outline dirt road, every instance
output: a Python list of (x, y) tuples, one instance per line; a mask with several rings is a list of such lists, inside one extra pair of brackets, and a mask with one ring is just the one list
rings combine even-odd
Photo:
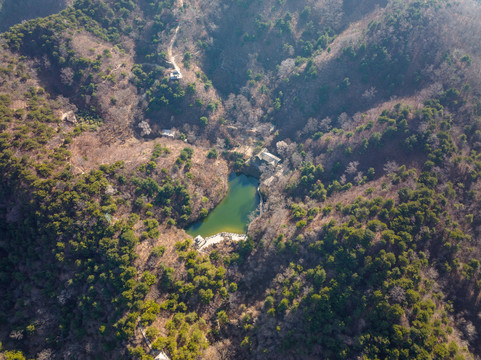
[(178, 25), (176, 29), (173, 37), (169, 45), (167, 53), (168, 58), (168, 62), (174, 66), (175, 70), (179, 71), (180, 73), (180, 70), (178, 66), (175, 61), (175, 56), (173, 56), (173, 45), (176, 39), (177, 35), (180, 25)]
[[(179, 22), (175, 30), (174, 35), (171, 40), (167, 51), (168, 62), (170, 63), (174, 66), (175, 70), (180, 72), (180, 70), (176, 62), (175, 61), (175, 56), (173, 56), (173, 46), (176, 40), (177, 36), (180, 26), (180, 22)], [(180, 0), (179, 2), (180, 4), (181, 9), (182, 8), (184, 4), (183, 0)]]

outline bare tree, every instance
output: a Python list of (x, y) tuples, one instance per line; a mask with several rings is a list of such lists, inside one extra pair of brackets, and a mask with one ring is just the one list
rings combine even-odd
[(383, 170), (389, 175), (397, 171), (399, 167), (399, 165), (394, 161), (389, 161), (384, 165)]
[(425, 122), (423, 122), (419, 124), (417, 131), (422, 134), (426, 132), (429, 128), (429, 124)]
[[(258, 133), (262, 138), (266, 138), (271, 134), (272, 124), (270, 123), (261, 123), (256, 129)], [(258, 112), (259, 119), (263, 115), (262, 110), (261, 113)]]
[(68, 86), (71, 86), (73, 83), (74, 78), (74, 74), (73, 70), (69, 67), (65, 67), (67, 68), (63, 68), (60, 72), (60, 76), (62, 83)]
[(240, 125), (251, 127), (256, 125), (263, 114), (262, 110), (258, 108), (254, 108), (246, 96), (241, 94), (239, 95), (230, 94), (225, 104), (226, 109), (231, 117), (232, 119), (236, 119), (236, 123)]
[(362, 182), (363, 178), (363, 172), (361, 171), (360, 170), (354, 178), (354, 181), (358, 184)]
[(372, 86), (368, 89), (366, 89), (362, 95), (363, 98), (367, 100), (370, 100), (374, 98), (377, 92), (376, 88)]
[(424, 101), (424, 100), (439, 96), (443, 91), (443, 85), (439, 82), (435, 82), (428, 87), (422, 90), (419, 95), (420, 99), (420, 101)]
[(333, 127), (331, 125), (332, 121), (330, 117), (327, 117), (320, 121), (319, 126), (320, 131), (327, 132)]
[(476, 339), (477, 337), (477, 332), (475, 327), (472, 322), (468, 320), (469, 321), (465, 321), (463, 328), (463, 332), (466, 338), (470, 341), (472, 341)]
[(284, 141), (280, 141), (276, 143), (276, 147), (278, 154), (282, 156), (282, 157), (286, 157), (288, 149), (288, 144)]
[(318, 130), (319, 126), (319, 122), (317, 119), (313, 118), (309, 118), (304, 128), (303, 129), (302, 133), (306, 135), (312, 134), (316, 132)]
[(344, 130), (348, 130), (351, 126), (352, 122), (350, 117), (347, 115), (348, 114), (344, 112), (340, 114), (338, 118), (338, 123), (340, 127)]
[(152, 131), (149, 124), (145, 121), (143, 121), (139, 123), (138, 126), (141, 130), (141, 136), (146, 136), (150, 135)]
[(389, 291), (390, 299), (395, 303), (402, 303), (405, 299), (405, 290), (401, 287), (397, 285), (396, 285)]
[(360, 112), (356, 112), (353, 116), (352, 118), (355, 125), (360, 124), (362, 121), (363, 123), (364, 116)]
[(298, 152), (294, 152), (291, 156), (291, 161), (294, 168), (295, 168), (299, 167), (302, 162), (302, 158), (300, 154)]
[(334, 28), (338, 27), (341, 23), (342, 18), (344, 14), (343, 9), (343, 0), (327, 0), (322, 6), (321, 13), (326, 22), (328, 26)]
[(356, 173), (357, 172), (357, 168), (359, 164), (359, 162), (357, 161), (353, 161), (349, 163), (345, 171), (346, 174), (352, 175)]
[(290, 58), (281, 62), (281, 63), (278, 70), (278, 74), (280, 78), (284, 78), (289, 76), (295, 68), (295, 60)]
[(24, 330), (13, 330), (9, 335), (10, 338), (17, 340), (22, 340), (24, 336), (23, 331)]
[(314, 157), (313, 152), (309, 150), (308, 152), (307, 150), (304, 161), (307, 162), (312, 162), (314, 161)]
[(225, 147), (225, 140), (222, 138), (217, 138), (215, 147), (219, 149), (224, 149)]
[(37, 354), (36, 360), (47, 360), (52, 359), (53, 353), (51, 349), (45, 349), (43, 350)]

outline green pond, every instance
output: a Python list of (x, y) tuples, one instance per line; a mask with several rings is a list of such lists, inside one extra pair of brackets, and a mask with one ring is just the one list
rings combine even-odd
[(238, 175), (234, 173), (229, 177), (229, 189), (227, 195), (209, 215), (204, 219), (193, 224), (186, 230), (188, 234), (194, 237), (200, 234), (203, 238), (222, 232), (227, 232), (243, 234), (247, 230), (249, 214), (256, 210), (260, 200), (257, 193), (258, 181), (256, 178), (247, 176), (243, 174)]

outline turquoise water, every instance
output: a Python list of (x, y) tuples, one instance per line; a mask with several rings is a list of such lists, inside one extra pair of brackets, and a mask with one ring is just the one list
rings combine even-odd
[(214, 235), (220, 232), (245, 233), (248, 225), (248, 217), (250, 213), (256, 210), (260, 200), (256, 190), (258, 186), (258, 180), (253, 177), (249, 177), (243, 174), (238, 175), (234, 173), (229, 177), (229, 189), (227, 195), (209, 215), (204, 219), (193, 224), (186, 230), (188, 234), (194, 237), (200, 235), (203, 237)]

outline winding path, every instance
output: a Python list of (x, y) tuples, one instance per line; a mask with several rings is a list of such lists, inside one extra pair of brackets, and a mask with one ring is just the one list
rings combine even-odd
[[(174, 35), (171, 40), (168, 48), (167, 51), (168, 62), (173, 65), (176, 71), (180, 72), (180, 69), (175, 61), (175, 56), (173, 56), (173, 46), (176, 40), (177, 36), (180, 26), (180, 22), (179, 22), (175, 30)], [(183, 0), (180, 0), (180, 8), (182, 8), (184, 4)]]

